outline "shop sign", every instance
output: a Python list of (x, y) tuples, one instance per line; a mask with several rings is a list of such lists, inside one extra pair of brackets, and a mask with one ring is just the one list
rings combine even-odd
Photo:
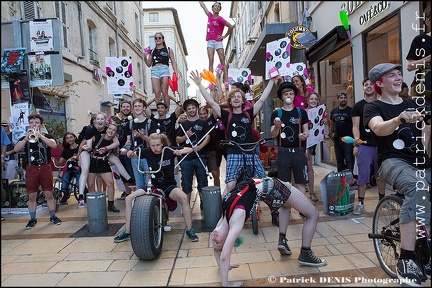
[[(359, 25), (363, 25), (370, 21), (389, 8), (391, 2), (387, 1), (379, 1), (376, 5), (371, 5), (369, 9), (362, 15), (359, 18)], [(345, 10), (349, 13), (347, 14), (349, 15), (353, 13), (367, 1), (348, 1), (344, 3), (343, 3), (341, 7), (341, 10)]]
[(289, 37), (290, 41), (290, 46), (296, 49), (302, 49), (307, 48), (301, 44), (297, 39), (297, 36), (301, 35), (304, 31), (305, 32), (310, 30), (308, 28), (304, 26), (299, 25), (291, 28), (287, 31), (286, 36)]

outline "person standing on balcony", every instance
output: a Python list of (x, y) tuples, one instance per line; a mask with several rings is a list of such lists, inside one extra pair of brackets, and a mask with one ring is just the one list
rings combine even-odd
[[(233, 31), (234, 27), (222, 17), (218, 14), (220, 13), (222, 7), (220, 2), (215, 2), (212, 6), (212, 12), (209, 12), (203, 1), (199, 1), (200, 5), (208, 18), (207, 25), (206, 35), (207, 47), (207, 53), (209, 61), (209, 71), (214, 72), (214, 55), (215, 51), (217, 52), (220, 62), (223, 66), (223, 81), (227, 84), (228, 71), (227, 66), (225, 60), (225, 55), (222, 41), (230, 35)], [(229, 27), (225, 35), (222, 35), (225, 27)]]

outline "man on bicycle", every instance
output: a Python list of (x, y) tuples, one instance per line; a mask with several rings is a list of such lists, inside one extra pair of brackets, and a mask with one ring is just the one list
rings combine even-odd
[[(380, 167), (378, 173), (380, 179), (384, 182), (395, 188), (405, 196), (400, 212), (401, 250), (396, 269), (398, 278), (411, 286), (421, 286), (421, 271), (418, 266), (415, 251), (417, 233), (416, 224), (419, 219), (428, 225), (430, 221), (430, 192), (431, 178), (430, 159), (425, 152), (424, 146), (421, 140), (424, 135), (425, 124), (422, 116), (417, 109), (417, 103), (423, 104), (421, 97), (413, 98), (415, 101), (404, 99), (399, 96), (403, 80), (401, 73), (402, 66), (399, 64), (383, 63), (375, 66), (369, 72), (369, 78), (374, 85), (374, 89), (380, 96), (379, 100), (366, 104), (364, 108), (364, 126), (370, 128), (378, 141), (378, 160)], [(427, 273), (430, 279), (430, 267)], [(430, 119), (428, 119), (426, 124), (430, 125)]]
[[(255, 103), (253, 107), (248, 109), (244, 110), (246, 103), (245, 93), (239, 89), (233, 89), (229, 92), (228, 97), (229, 112), (223, 109), (214, 101), (213, 97), (209, 94), (201, 83), (202, 79), (198, 71), (192, 71), (190, 77), (199, 88), (206, 101), (210, 105), (217, 117), (220, 117), (227, 131), (227, 140), (232, 140), (238, 143), (253, 143), (252, 129), (253, 119), (263, 107), (265, 101), (269, 95), (275, 82), (275, 78), (270, 79), (269, 82), (259, 100)], [(225, 181), (226, 185), (224, 195), (235, 188), (238, 175), (243, 168), (243, 154), (235, 148), (228, 147), (227, 152), (226, 175)], [(255, 167), (255, 169), (253, 177), (265, 177), (266, 173), (257, 154), (253, 155), (251, 151), (249, 154), (246, 154), (246, 165), (250, 167)], [(227, 123), (229, 118), (229, 113), (233, 113), (230, 123)]]

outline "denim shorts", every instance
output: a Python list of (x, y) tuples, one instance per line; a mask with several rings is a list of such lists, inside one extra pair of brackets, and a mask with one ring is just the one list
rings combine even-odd
[[(429, 223), (431, 209), (429, 188), (431, 184), (431, 168), (424, 168), (425, 173), (421, 173), (422, 168), (416, 168), (403, 160), (395, 158), (391, 158), (383, 161), (379, 169), (378, 173), (380, 180), (396, 188), (398, 192), (403, 193), (405, 197), (400, 212), (400, 223), (407, 223), (418, 218), (424, 219), (424, 223)], [(421, 175), (424, 176), (422, 179)]]
[(158, 66), (153, 66), (151, 70), (151, 78), (155, 78), (159, 79), (163, 77), (170, 77), (170, 73), (169, 68), (167, 65), (156, 65)]
[(207, 43), (207, 48), (213, 48), (214, 50), (223, 49), (223, 45), (222, 41), (210, 40), (208, 40)]

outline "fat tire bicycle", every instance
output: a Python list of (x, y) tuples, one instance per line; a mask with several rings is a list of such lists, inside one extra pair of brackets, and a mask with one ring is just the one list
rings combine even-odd
[[(246, 180), (254, 178), (255, 166), (255, 161), (253, 160), (256, 154), (257, 147), (261, 144), (263, 144), (267, 141), (273, 140), (273, 138), (266, 139), (262, 138), (257, 141), (252, 143), (238, 143), (232, 140), (221, 140), (220, 144), (227, 147), (230, 146), (235, 147), (242, 154), (243, 162), (243, 166), (237, 177), (237, 183)], [(258, 233), (258, 224), (261, 218), (261, 210), (259, 206), (259, 196), (256, 201), (252, 208), (250, 215), (250, 219), (252, 223), (252, 229), (254, 234), (257, 235)], [(246, 163), (246, 154), (252, 152), (252, 163), (253, 163), (252, 167), (248, 167)]]
[[(402, 194), (396, 193), (397, 194), (388, 195), (382, 198), (378, 203), (374, 213), (372, 227), (372, 233), (368, 233), (368, 237), (373, 240), (374, 250), (381, 267), (387, 275), (394, 279), (398, 278), (396, 270), (396, 266), (399, 258), (400, 246), (400, 239), (401, 235), (399, 221), (399, 214), (403, 201), (404, 197)], [(426, 281), (424, 266), (429, 263), (431, 255), (431, 239), (424, 223), (420, 223), (417, 227), (418, 236), (417, 236), (415, 252), (417, 256), (418, 263), (423, 275), (422, 282)]]
[[(169, 220), (169, 210), (166, 201), (166, 197), (164, 191), (153, 186), (149, 177), (149, 182), (147, 185), (145, 194), (138, 196), (132, 201), (130, 233), (131, 244), (135, 255), (141, 260), (152, 260), (158, 258), (161, 254), (163, 243), (164, 228)], [(163, 161), (160, 161), (160, 165), (158, 170), (141, 171), (138, 162), (138, 172), (145, 174), (152, 174), (157, 173), (161, 170)], [(175, 150), (167, 146), (163, 148), (161, 155), (162, 160), (166, 149)], [(138, 159), (141, 159), (141, 148), (138, 148)]]

